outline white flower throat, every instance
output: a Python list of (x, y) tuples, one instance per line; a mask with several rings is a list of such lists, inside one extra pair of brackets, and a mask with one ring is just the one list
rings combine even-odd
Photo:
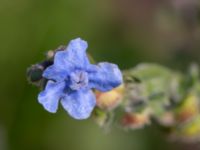
[(79, 71), (72, 72), (70, 75), (70, 85), (69, 87), (73, 90), (79, 90), (79, 89), (87, 86), (88, 84), (88, 74), (87, 72), (78, 70)]

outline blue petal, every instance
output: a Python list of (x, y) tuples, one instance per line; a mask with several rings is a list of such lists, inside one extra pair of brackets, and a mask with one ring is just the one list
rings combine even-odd
[(74, 91), (65, 96), (61, 101), (61, 103), (64, 108), (69, 114), (71, 116), (76, 119), (85, 119), (89, 117), (94, 107), (95, 107), (96, 101), (95, 97), (91, 90), (77, 90), (79, 91)]
[(52, 81), (48, 81), (48, 82), (44, 91), (43, 91), (38, 95), (38, 99), (39, 103), (43, 105), (44, 109), (45, 109), (50, 112), (53, 113), (55, 113), (57, 111), (59, 99), (60, 99), (62, 94), (63, 94), (63, 91), (65, 84), (64, 82), (56, 83)]
[(62, 70), (67, 70), (65, 71), (70, 72), (74, 70), (75, 69), (82, 69), (86, 67), (89, 63), (89, 61), (86, 54), (86, 50), (88, 46), (87, 42), (78, 38), (71, 41), (70, 42), (67, 47), (66, 50), (57, 52), (54, 59), (54, 63), (56, 67)]
[(61, 69), (55, 67), (55, 65), (51, 65), (53, 66), (49, 66), (48, 69), (47, 67), (43, 73), (43, 77), (47, 78), (48, 79), (54, 80), (59, 82), (60, 81), (64, 81), (66, 79), (67, 75), (67, 71), (63, 70), (59, 70)]
[[(91, 88), (94, 88), (103, 92), (108, 91), (118, 86), (122, 83), (122, 75), (120, 70), (117, 65), (105, 62), (103, 63), (99, 63), (97, 67), (96, 68), (96, 72), (90, 72), (89, 75), (89, 84)], [(93, 71), (94, 69), (96, 67), (93, 67)]]

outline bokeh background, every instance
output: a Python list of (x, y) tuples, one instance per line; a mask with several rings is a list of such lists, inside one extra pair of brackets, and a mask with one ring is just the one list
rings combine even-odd
[(141, 62), (156, 62), (170, 67), (174, 69), (186, 70), (190, 62), (199, 62), (200, 58), (200, 4), (199, 0), (83, 0), (85, 1), (76, 0), (0, 0), (0, 150), (85, 150), (166, 150), (179, 149), (179, 145), (175, 143), (167, 141), (154, 127), (148, 127), (144, 129), (135, 131), (124, 131), (115, 125), (110, 132), (106, 132), (97, 126), (92, 120), (78, 121), (69, 117), (62, 108), (55, 114), (51, 114), (47, 112), (38, 104), (37, 99), (38, 89), (28, 84), (26, 80), (26, 68), (35, 63), (43, 59), (46, 51), (68, 43), (72, 38), (81, 37), (89, 42), (89, 53), (98, 61), (108, 61), (113, 62), (119, 65), (121, 69), (126, 69), (132, 67)]

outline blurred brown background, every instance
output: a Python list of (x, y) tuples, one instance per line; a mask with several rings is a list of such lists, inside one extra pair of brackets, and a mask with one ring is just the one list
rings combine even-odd
[(180, 149), (178, 145), (165, 140), (158, 131), (151, 127), (141, 130), (125, 132), (120, 129), (115, 125), (109, 133), (106, 133), (90, 120), (82, 121), (78, 121), (69, 117), (63, 109), (59, 109), (58, 113), (54, 115), (47, 112), (38, 104), (37, 99), (38, 90), (34, 87), (28, 84), (26, 80), (26, 68), (32, 64), (42, 60), (46, 51), (68, 43), (72, 38), (81, 37), (89, 42), (89, 53), (98, 61), (110, 61), (118, 64), (121, 69), (129, 68), (141, 62), (153, 62), (160, 63), (175, 69), (181, 69), (185, 70), (187, 65), (192, 62), (199, 62), (200, 54), (200, 0), (101, 0), (97, 1), (91, 0), (15, 0), (0, 0), (0, 104), (0, 150), (71, 150), (151, 150), (163, 150)]

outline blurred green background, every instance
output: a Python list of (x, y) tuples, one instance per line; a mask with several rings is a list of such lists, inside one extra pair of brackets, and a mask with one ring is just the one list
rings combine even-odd
[(92, 120), (78, 121), (69, 117), (62, 108), (55, 114), (51, 114), (47, 112), (38, 104), (37, 99), (38, 90), (34, 87), (28, 84), (26, 80), (26, 68), (35, 63), (43, 59), (46, 51), (68, 43), (73, 38), (80, 37), (88, 41), (90, 54), (98, 61), (108, 61), (116, 63), (123, 69), (129, 68), (141, 62), (157, 62), (176, 69), (177, 68), (185, 70), (189, 62), (198, 62), (200, 57), (199, 47), (200, 49), (199, 0), (95, 0), (32, 0), (0, 0), (0, 97), (0, 150), (71, 150), (152, 150), (166, 150), (177, 149), (177, 145), (168, 141), (156, 130), (152, 126), (141, 130), (125, 132), (121, 130), (118, 126), (114, 126), (112, 130), (108, 133), (98, 127)]

